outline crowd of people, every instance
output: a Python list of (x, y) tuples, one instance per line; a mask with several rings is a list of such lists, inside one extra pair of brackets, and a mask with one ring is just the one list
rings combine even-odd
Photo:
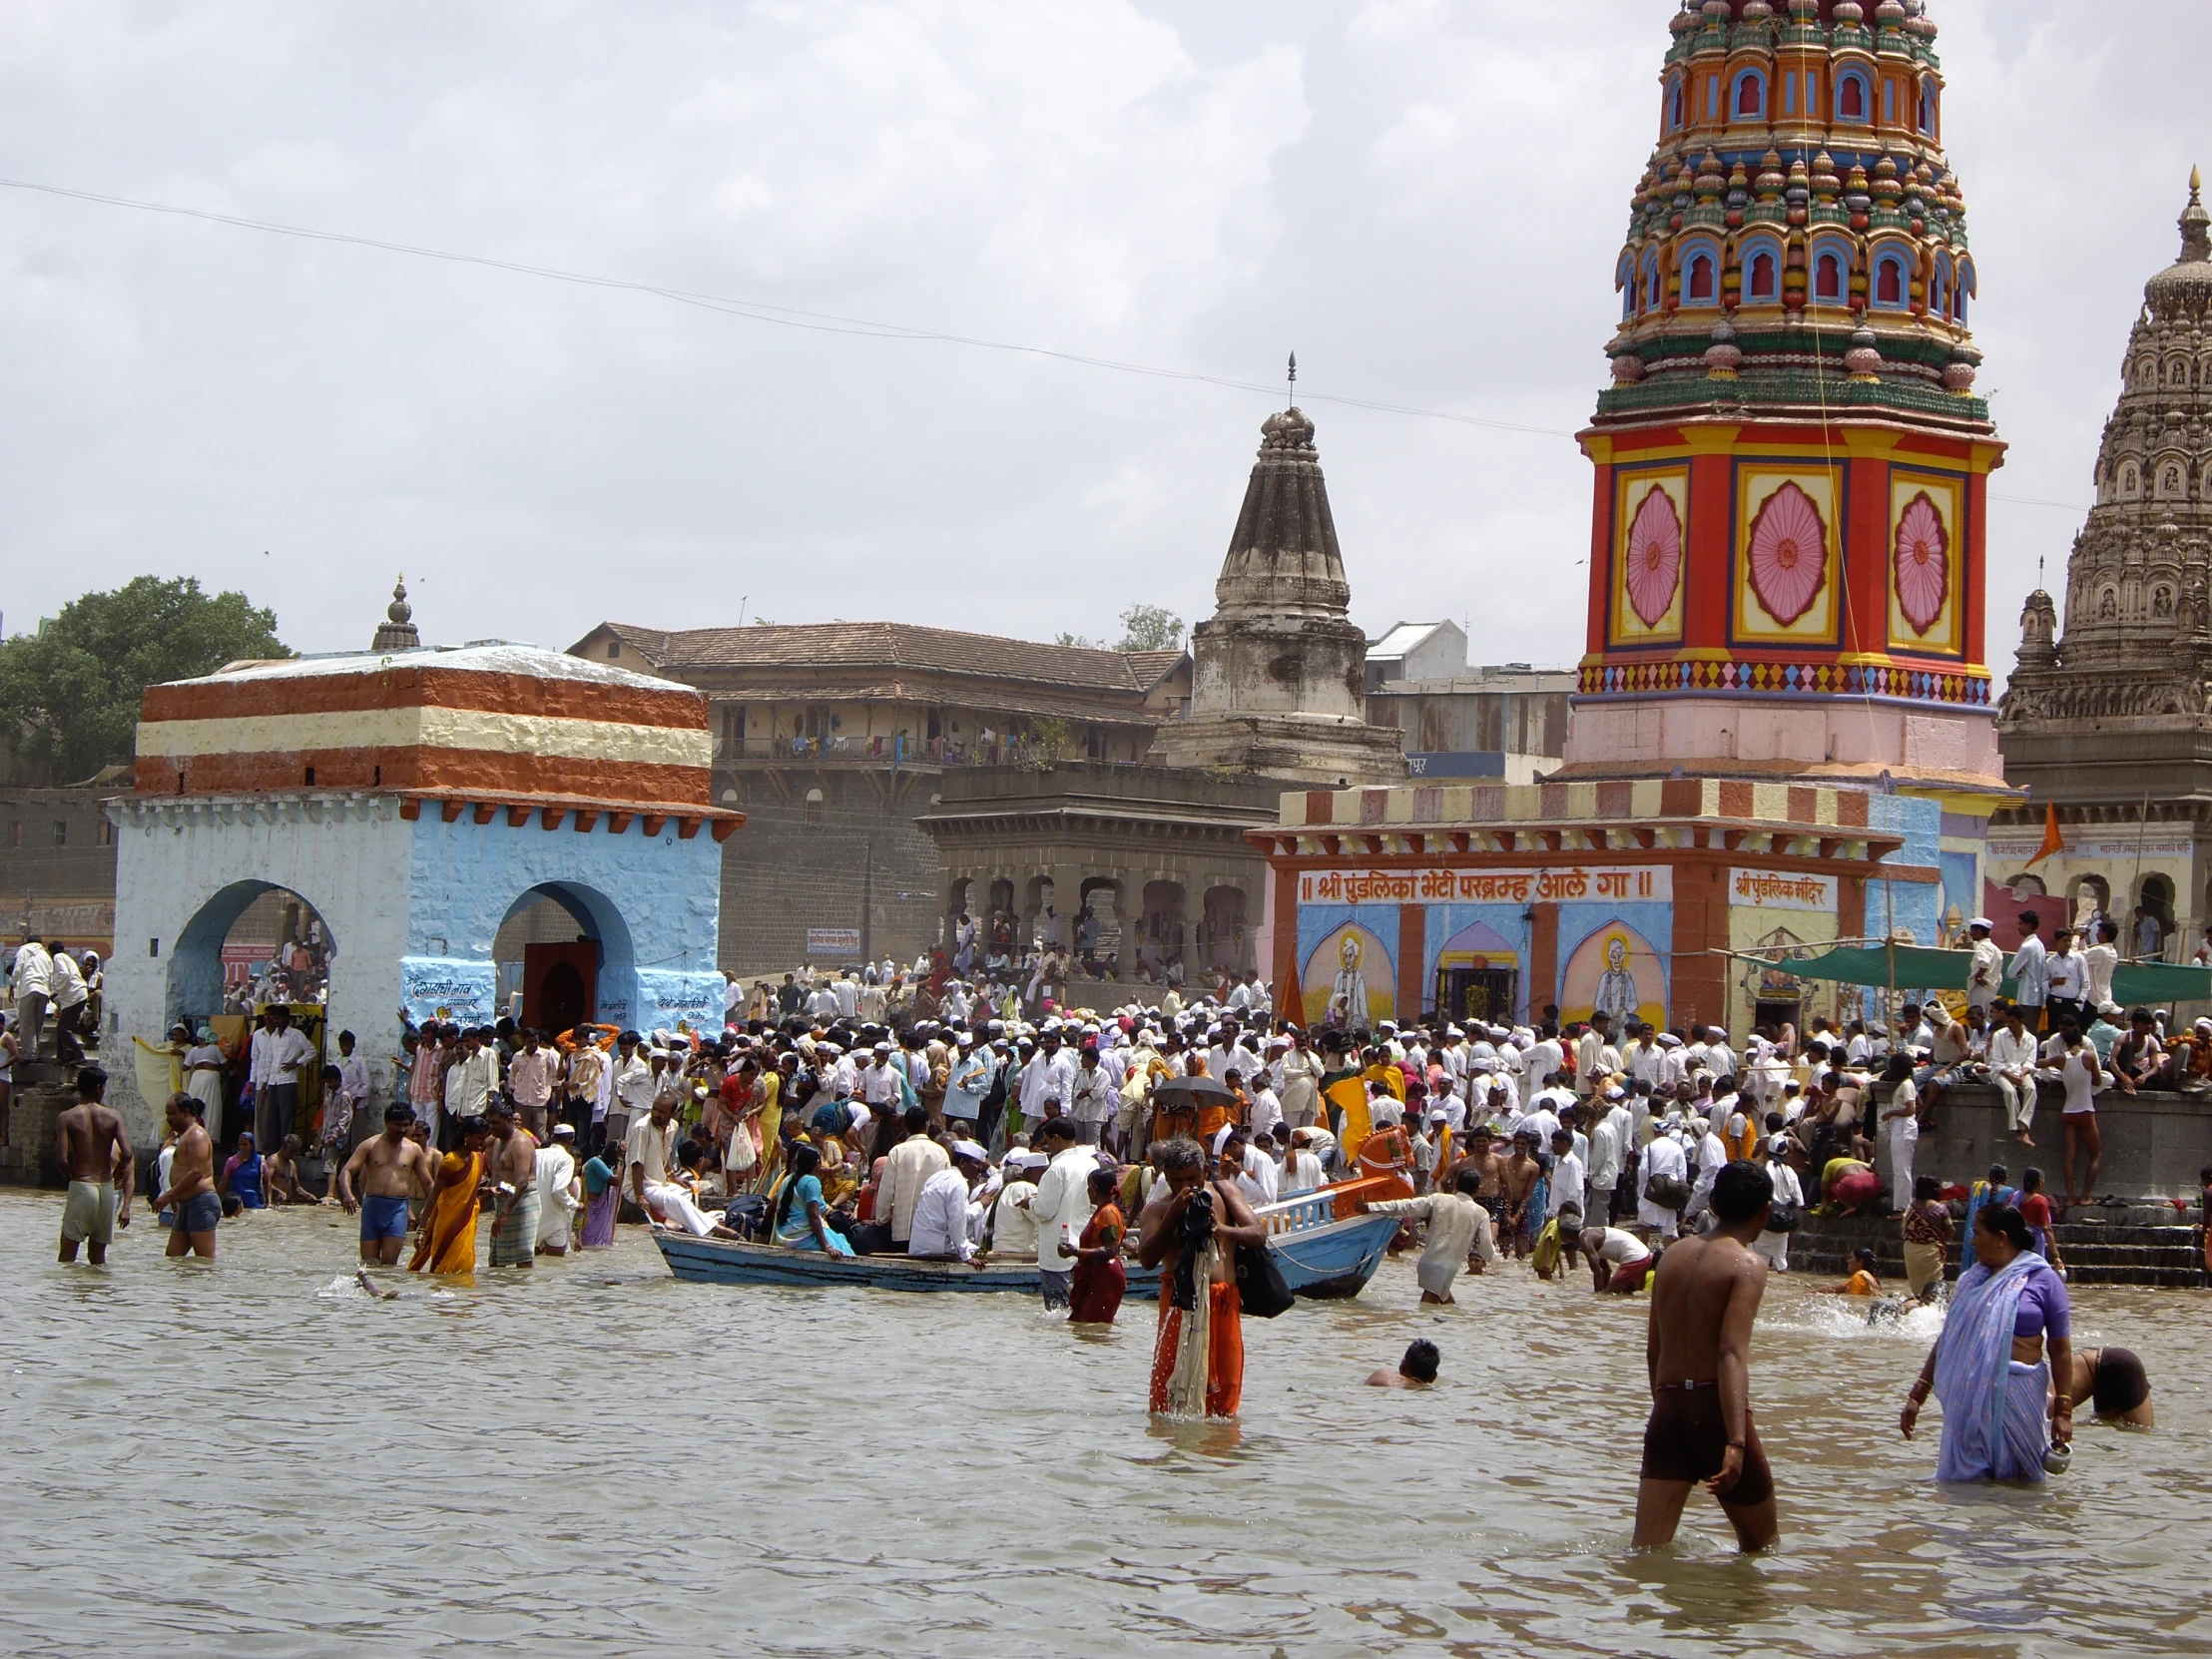
[[(1521, 1259), (1546, 1278), (1586, 1269), (1597, 1293), (1653, 1297), (1655, 1402), (1638, 1538), (1660, 1542), (1696, 1481), (1719, 1494), (1748, 1548), (1772, 1540), (1772, 1491), (1732, 1355), (1770, 1271), (1788, 1271), (1790, 1237), (1808, 1208), (1893, 1216), (1902, 1230), (1910, 1293), (1939, 1299), (1958, 1232), (1941, 1184), (1914, 1170), (1918, 1129), (1964, 1075), (2001, 1076), (2015, 1057), (1995, 1039), (2026, 1024), (2023, 1004), (1906, 1006), (1897, 1025), (1813, 1020), (1807, 1033), (1761, 1028), (1739, 1050), (1724, 1029), (1590, 1020), (1507, 1028), (1445, 1020), (1311, 1030), (1275, 1013), (1252, 980), (1189, 1004), (1053, 1014), (969, 985), (939, 973), (791, 978), (796, 995), (713, 1033), (407, 1023), (397, 1041), (397, 1088), (376, 1133), (357, 1132), (366, 1072), (348, 1032), (322, 1080), (323, 1117), (304, 1140), (276, 1106), (277, 1150), (264, 1157), (252, 1129), (219, 1162), (203, 1089), (174, 1096), (155, 1184), (174, 1253), (210, 1254), (225, 1211), (268, 1204), (333, 1203), (360, 1217), (360, 1266), (469, 1273), (486, 1218), (494, 1269), (612, 1244), (623, 1219), (771, 1248), (948, 1264), (1033, 1264), (1040, 1297), (1077, 1323), (1112, 1323), (1133, 1270), (1161, 1275), (1151, 1404), (1164, 1413), (1234, 1415), (1243, 1385), (1241, 1253), (1265, 1249), (1264, 1211), (1331, 1189), (1352, 1209), (1399, 1217), (1424, 1304), (1450, 1303), (1459, 1280)], [(1958, 1300), (1926, 1381), (1946, 1402), (1945, 1470), (2024, 1475), (2030, 1397), (2047, 1424), (2036, 1456), (2065, 1443), (2073, 1403), (2147, 1421), (2149, 1384), (2125, 1350), (2072, 1353), (2050, 1201), (2035, 1170), (2015, 1189), (1999, 1167), (1967, 1192)], [(101, 1122), (85, 1130), (87, 1195), (74, 1195), (64, 1241), (112, 1239), (100, 1175), (129, 1199), (128, 1152)], [(2020, 1086), (2066, 1093), (2099, 1037), (2066, 1022), (2034, 1039)], [(2134, 1045), (2113, 1034), (2111, 1067), (2143, 1082), (2193, 1053), (2193, 1034), (2166, 1043), (2149, 1017)], [(2033, 1323), (2038, 1358), (1992, 1359), (1999, 1316)], [(279, 1008), (253, 1037), (271, 1060), (262, 1100), (292, 1055)], [(1839, 1290), (1876, 1302), (1885, 1294), (1871, 1253)], [(2009, 1428), (1948, 1442), (1977, 1399)], [(320, 1193), (302, 1172), (310, 1146), (329, 1173)], [(1876, 1141), (1888, 1142), (1891, 1186), (1875, 1164)]]

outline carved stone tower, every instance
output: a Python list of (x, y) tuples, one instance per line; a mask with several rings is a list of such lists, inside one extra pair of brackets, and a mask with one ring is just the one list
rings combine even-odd
[(1153, 759), (1178, 768), (1228, 767), (1283, 779), (1330, 785), (1388, 782), (1407, 775), (1396, 730), (1368, 725), (1363, 710), (1367, 638), (1348, 616), (1349, 590), (1310, 418), (1296, 407), (1269, 416), (1232, 541), (1217, 584), (1217, 613), (1193, 629), (1194, 686), (1188, 715), (1159, 729)]

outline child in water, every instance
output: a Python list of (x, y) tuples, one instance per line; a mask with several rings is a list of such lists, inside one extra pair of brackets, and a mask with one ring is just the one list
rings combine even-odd
[(1426, 1340), (1416, 1340), (1407, 1348), (1396, 1371), (1378, 1370), (1366, 1380), (1366, 1385), (1393, 1389), (1425, 1388), (1434, 1382), (1439, 1369), (1440, 1357), (1436, 1344)]

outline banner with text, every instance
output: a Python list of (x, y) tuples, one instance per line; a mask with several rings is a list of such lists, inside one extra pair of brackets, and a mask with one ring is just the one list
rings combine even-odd
[(861, 954), (861, 931), (857, 928), (828, 927), (808, 927), (806, 931), (806, 953), (808, 957), (856, 958)]
[(1401, 869), (1368, 868), (1305, 871), (1299, 875), (1300, 903), (1534, 902), (1565, 902), (1585, 900), (1671, 900), (1671, 868), (1663, 865), (1617, 866), (1563, 865), (1520, 869), (1430, 867)]

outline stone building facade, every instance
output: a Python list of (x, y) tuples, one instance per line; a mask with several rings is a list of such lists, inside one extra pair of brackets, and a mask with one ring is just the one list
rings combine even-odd
[(75, 949), (94, 949), (105, 958), (112, 953), (116, 867), (115, 829), (103, 813), (102, 802), (117, 791), (126, 769), (116, 768), (113, 776), (85, 786), (62, 789), (0, 789), (0, 942), (13, 946), (28, 936), (59, 939)]
[[(2212, 220), (2193, 176), (2177, 263), (2149, 278), (2122, 363), (2122, 388), (2095, 460), (2095, 501), (2067, 563), (2063, 633), (2052, 595), (2039, 590), (2026, 601), (2018, 659), (2000, 710), (1999, 733), (2008, 781), (2029, 791), (2027, 800), (1991, 820), (1990, 874), (2001, 887), (2060, 894), (2067, 916), (2093, 908), (2130, 923), (2138, 906), (2158, 920), (2165, 953), (2185, 956), (2212, 911)], [(2067, 846), (2029, 870), (2053, 807)]]
[[(1129, 653), (1057, 646), (899, 623), (864, 622), (665, 631), (605, 622), (569, 649), (576, 656), (688, 684), (710, 699), (715, 801), (748, 814), (747, 834), (727, 849), (723, 872), (721, 961), (732, 970), (752, 973), (789, 968), (809, 958), (808, 929), (845, 929), (874, 957), (908, 959), (939, 936), (940, 873), (936, 845), (914, 820), (931, 811), (948, 775), (963, 769), (1007, 773), (1068, 760), (1106, 768), (1141, 765), (1160, 723), (1179, 712), (1190, 688), (1189, 658), (1180, 651)], [(823, 956), (826, 966), (858, 958)]]

